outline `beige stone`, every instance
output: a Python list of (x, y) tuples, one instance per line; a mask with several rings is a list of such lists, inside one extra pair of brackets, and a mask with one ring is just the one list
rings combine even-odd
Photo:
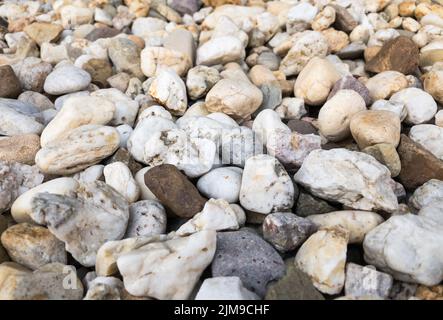
[(10, 137), (0, 138), (0, 160), (7, 161), (12, 161), (30, 165), (33, 165), (35, 162), (35, 156), (40, 148), (40, 136), (33, 134), (24, 134)]

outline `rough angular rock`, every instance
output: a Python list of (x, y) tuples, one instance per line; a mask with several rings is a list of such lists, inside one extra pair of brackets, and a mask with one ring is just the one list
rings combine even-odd
[(21, 163), (29, 165), (33, 165), (35, 162), (35, 156), (40, 148), (40, 136), (33, 134), (27, 134), (23, 135), (19, 135), (0, 139), (0, 160), (5, 161), (12, 161)]
[(358, 23), (354, 18), (348, 11), (347, 9), (339, 5), (334, 5), (334, 4), (330, 6), (335, 9), (336, 17), (334, 25), (334, 26), (337, 30), (341, 30), (348, 33), (352, 32), (356, 26), (357, 28)]
[(242, 119), (246, 118), (256, 111), (260, 106), (263, 100), (263, 94), (259, 89), (250, 83), (242, 80), (223, 79), (218, 81), (207, 94), (205, 100), (205, 106), (209, 112), (222, 112), (236, 119)]
[(265, 295), (266, 291), (266, 285), (271, 281), (276, 280), (284, 275), (284, 263), (276, 251), (265, 241), (260, 237), (250, 231), (244, 230), (233, 232), (225, 232), (217, 234), (217, 249), (214, 260), (212, 264), (212, 274), (214, 277), (227, 276), (236, 276), (240, 278), (247, 289), (252, 291), (261, 297)]
[(324, 300), (324, 298), (320, 292), (315, 288), (309, 276), (296, 267), (292, 258), (285, 261), (286, 267), (286, 271), (284, 276), (278, 280), (270, 283), (268, 286), (265, 300)]
[(47, 226), (54, 235), (65, 243), (66, 250), (72, 254), (75, 259), (85, 266), (94, 266), (97, 252), (101, 245), (108, 241), (121, 239), (125, 233), (129, 217), (128, 203), (117, 191), (100, 181), (82, 184), (77, 191), (77, 198), (47, 193), (40, 193), (33, 197), (31, 217), (36, 222)]
[(336, 208), (331, 205), (327, 202), (308, 193), (301, 189), (296, 205), (295, 212), (298, 216), (303, 217), (307, 217), (311, 215), (317, 214), (321, 214), (336, 211)]
[(160, 201), (164, 205), (175, 215), (179, 217), (192, 217), (203, 209), (206, 199), (201, 196), (195, 186), (189, 181), (187, 177), (180, 172), (175, 166), (167, 164), (163, 164), (152, 168), (145, 173), (144, 179), (146, 185), (149, 189)]
[(226, 201), (222, 199), (209, 199), (206, 203), (202, 211), (198, 213), (191, 219), (182, 225), (176, 232), (180, 236), (192, 234), (200, 231), (207, 230), (221, 231), (228, 230), (236, 230), (245, 223), (246, 218), (245, 214), (241, 208), (235, 205), (231, 205)]
[(109, 57), (118, 72), (123, 72), (127, 73), (131, 76), (136, 78), (143, 79), (144, 75), (141, 69), (140, 62), (140, 49), (134, 42), (129, 39), (121, 37), (116, 37), (111, 40), (108, 50)]
[(165, 233), (166, 229), (167, 219), (166, 213), (164, 208), (158, 201), (152, 200), (142, 200), (144, 201), (139, 201), (130, 205), (129, 210), (129, 219), (127, 228), (125, 238), (138, 237), (147, 237)]
[(365, 67), (367, 71), (378, 73), (390, 70), (397, 71), (407, 75), (414, 73), (419, 63), (419, 50), (416, 44), (411, 39), (401, 36), (385, 43), (377, 55), (368, 62)]
[(138, 200), (140, 193), (139, 187), (134, 179), (130, 170), (123, 162), (117, 162), (112, 163), (105, 166), (103, 170), (103, 174), (105, 179), (105, 182), (116, 190), (130, 203), (132, 203)]
[(394, 216), (371, 231), (365, 238), (363, 245), (365, 256), (365, 261), (390, 274), (396, 279), (403, 281), (417, 283), (430, 286), (435, 285), (441, 282), (443, 278), (443, 274), (442, 245), (443, 241), (442, 232), (442, 224), (430, 218), (406, 214), (407, 215)]
[(289, 212), (276, 212), (265, 217), (263, 224), (263, 235), (264, 239), (271, 243), (276, 249), (282, 252), (285, 252), (294, 250), (302, 244), (310, 235), (316, 231), (316, 225), (309, 220), (295, 215)]
[(63, 30), (62, 26), (56, 24), (40, 22), (35, 22), (25, 27), (24, 32), (39, 45), (45, 42), (49, 42), (57, 40)]
[(243, 207), (248, 210), (264, 214), (268, 214), (272, 212), (277, 212), (290, 209), (293, 205), (295, 192), (293, 182), (284, 168), (275, 157), (267, 155), (259, 155), (251, 157), (247, 160), (244, 168), (240, 193), (240, 202)]
[(21, 85), (13, 69), (8, 65), (0, 66), (0, 77), (2, 80), (0, 83), (0, 97), (5, 98), (16, 98), (22, 91)]
[(405, 121), (410, 124), (420, 124), (431, 120), (437, 111), (437, 105), (431, 95), (424, 91), (420, 89), (416, 88), (407, 88), (396, 93), (390, 98), (390, 102), (399, 103), (404, 104), (407, 112), (407, 115)]
[(0, 265), (0, 300), (80, 300), (83, 296), (83, 287), (81, 281), (77, 278), (75, 267), (57, 263), (46, 264), (33, 272), (26, 268), (16, 263), (11, 262), (7, 262)]
[(3, 246), (7, 251), (12, 260), (24, 266), (33, 270), (37, 269), (45, 264), (57, 262), (63, 264), (67, 264), (67, 257), (63, 242), (59, 240), (47, 229), (43, 227), (34, 225), (27, 223), (21, 223), (10, 227), (1, 234), (1, 242)]
[(409, 137), (415, 142), (419, 144), (439, 159), (442, 160), (443, 158), (443, 151), (442, 147), (443, 137), (443, 128), (434, 125), (426, 124), (417, 125), (412, 127), (409, 133)]
[(384, 221), (382, 217), (376, 213), (364, 211), (346, 211), (338, 211), (321, 214), (309, 215), (307, 218), (320, 228), (328, 228), (341, 227), (349, 232), (349, 243), (362, 243), (366, 234)]
[(348, 263), (346, 267), (345, 295), (356, 297), (373, 296), (380, 297), (384, 299), (388, 298), (393, 285), (393, 279), (391, 275), (377, 271), (373, 266), (362, 266), (352, 263)]
[(200, 65), (190, 69), (187, 75), (186, 81), (186, 85), (189, 97), (194, 100), (202, 97), (220, 80), (220, 76), (218, 70), (214, 68), (209, 67)]
[(401, 140), (397, 150), (401, 161), (401, 171), (399, 177), (401, 184), (407, 189), (414, 189), (432, 179), (443, 180), (443, 162), (437, 158), (431, 153), (405, 135), (401, 135)]
[(340, 148), (329, 150), (315, 150), (310, 153), (304, 162), (301, 168), (294, 176), (294, 180), (310, 190), (314, 195), (327, 200), (336, 201), (354, 209), (361, 210), (382, 210), (390, 212), (395, 211), (398, 207), (398, 202), (393, 190), (394, 183), (387, 168), (379, 163), (372, 157), (363, 153), (350, 151), (345, 149)]
[(431, 179), (425, 183), (421, 186), (417, 188), (409, 199), (409, 203), (416, 209), (420, 209), (430, 204), (435, 201), (438, 201), (443, 198), (443, 181), (435, 179)]
[(324, 229), (316, 232), (301, 246), (295, 258), (295, 264), (299, 269), (307, 274), (311, 279), (315, 287), (320, 291), (327, 294), (337, 294), (342, 291), (345, 281), (345, 269), (347, 246), (349, 234), (346, 230), (338, 228)]
[(256, 294), (250, 291), (244, 287), (239, 277), (216, 277), (214, 278), (210, 278), (205, 280), (201, 286), (194, 300), (258, 300), (259, 298)]
[(70, 131), (60, 139), (50, 142), (43, 148), (37, 152), (35, 160), (37, 165), (42, 172), (54, 174), (68, 174), (77, 172), (99, 162), (117, 150), (120, 142), (118, 131), (112, 127), (97, 125), (84, 125)]
[(216, 248), (216, 231), (202, 231), (186, 237), (173, 239), (163, 242), (150, 243), (135, 250), (120, 256), (117, 261), (118, 268), (123, 277), (124, 284), (127, 291), (131, 294), (137, 296), (146, 296), (158, 299), (187, 299), (205, 268), (212, 262)]

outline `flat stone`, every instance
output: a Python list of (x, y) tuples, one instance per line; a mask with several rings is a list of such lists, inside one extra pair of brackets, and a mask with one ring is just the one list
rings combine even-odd
[(378, 73), (385, 71), (392, 70), (400, 72), (407, 75), (414, 73), (418, 66), (419, 62), (419, 50), (416, 44), (411, 39), (401, 36), (385, 43), (377, 55), (368, 62), (365, 67), (367, 71)]
[(265, 241), (260, 237), (250, 231), (241, 230), (234, 232), (225, 232), (217, 234), (217, 248), (212, 265), (212, 274), (214, 277), (225, 276), (236, 276), (240, 278), (247, 289), (252, 291), (262, 297), (266, 294), (266, 287), (269, 282), (281, 278), (284, 274), (285, 269), (283, 261), (276, 251)]
[(180, 172), (175, 166), (167, 164), (162, 164), (151, 169), (145, 173), (145, 184), (149, 189), (160, 201), (164, 205), (175, 215), (179, 217), (192, 217), (203, 209), (206, 199), (201, 196), (195, 186), (189, 181), (187, 177)]
[(401, 135), (401, 140), (397, 150), (401, 161), (401, 171), (399, 177), (400, 181), (406, 189), (414, 189), (422, 185), (429, 180), (434, 179), (443, 180), (443, 162), (437, 158), (431, 153), (405, 135)]
[(5, 98), (16, 98), (22, 91), (21, 85), (19, 80), (10, 65), (4, 65), (0, 67), (0, 77), (2, 80), (0, 83), (0, 97)]
[(41, 22), (35, 22), (25, 27), (24, 32), (39, 45), (45, 42), (49, 42), (56, 41), (60, 35), (63, 30), (63, 28), (61, 25), (49, 23)]
[(287, 125), (291, 130), (297, 132), (301, 134), (318, 134), (318, 131), (311, 123), (307, 121), (294, 119), (295, 120), (290, 120)]
[(90, 32), (86, 35), (85, 39), (90, 41), (93, 42), (99, 39), (107, 38), (111, 38), (114, 37), (120, 33), (120, 31), (114, 28), (109, 27), (105, 26), (101, 26), (103, 27), (96, 28)]

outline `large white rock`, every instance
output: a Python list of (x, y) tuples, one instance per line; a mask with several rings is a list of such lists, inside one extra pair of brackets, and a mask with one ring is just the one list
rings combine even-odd
[(273, 110), (269, 109), (265, 109), (258, 114), (254, 120), (252, 128), (255, 134), (259, 137), (262, 142), (266, 145), (268, 140), (272, 133), (278, 130), (282, 132), (291, 133), (291, 129), (285, 124), (281, 120), (280, 116)]
[(147, 47), (142, 50), (141, 55), (141, 69), (147, 77), (152, 77), (156, 75), (162, 68), (170, 68), (176, 72), (180, 76), (185, 76), (192, 63), (189, 56), (184, 53), (177, 50), (160, 47)]
[(349, 232), (349, 243), (362, 243), (366, 234), (385, 220), (377, 213), (365, 211), (351, 211), (346, 210), (342, 211), (339, 211), (322, 214), (311, 215), (306, 217), (321, 228), (331, 228), (339, 226)]
[(212, 167), (214, 163), (216, 154), (216, 146), (214, 142), (208, 139), (200, 138), (190, 138), (184, 130), (175, 129), (160, 131), (153, 133), (151, 137), (145, 142), (144, 158), (144, 162), (151, 166), (157, 166), (164, 163), (174, 165), (179, 169), (184, 171), (187, 176), (192, 177), (198, 177), (208, 172)]
[(310, 190), (311, 193), (323, 199), (339, 202), (353, 209), (368, 211), (375, 210), (383, 210), (389, 212), (395, 211), (398, 207), (398, 203), (394, 190), (395, 182), (391, 179), (390, 172), (386, 167), (382, 165), (371, 156), (363, 153), (351, 151), (340, 148), (329, 150), (315, 150), (311, 152), (305, 160), (301, 168), (294, 176), (295, 181)]
[(194, 300), (260, 300), (259, 296), (245, 288), (240, 278), (238, 277), (217, 277), (206, 279), (201, 286)]
[(296, 266), (310, 277), (315, 287), (322, 292), (328, 294), (337, 294), (341, 292), (343, 288), (345, 280), (345, 268), (347, 248), (349, 234), (346, 230), (339, 228), (328, 229), (320, 230), (309, 237), (300, 248), (295, 258), (295, 262)]
[(443, 181), (435, 179), (431, 179), (421, 186), (416, 189), (410, 198), (409, 201), (410, 204), (417, 209), (420, 209), (425, 206), (437, 200), (443, 200)]
[(295, 192), (293, 183), (290, 177), (284, 168), (275, 157), (267, 155), (258, 155), (252, 157), (247, 160), (244, 168), (240, 193), (240, 202), (243, 207), (248, 210), (264, 214), (268, 214), (274, 212), (284, 211), (292, 208), (294, 203), (294, 196)]
[(412, 127), (409, 133), (409, 137), (414, 141), (422, 146), (441, 160), (443, 160), (443, 128), (435, 125), (429, 124), (419, 124), (421, 125), (416, 125)]
[(146, 142), (150, 139), (151, 136), (158, 132), (162, 131), (176, 128), (176, 125), (170, 120), (161, 117), (155, 116), (151, 116), (143, 119), (139, 122), (130, 136), (127, 143), (128, 150), (134, 158), (136, 160), (144, 163), (144, 151)]
[(71, 130), (79, 127), (83, 125), (93, 124), (98, 125), (105, 125), (111, 121), (114, 115), (116, 108), (113, 102), (107, 100), (99, 97), (83, 96), (68, 98), (63, 104), (62, 108), (45, 128), (41, 135), (41, 144), (44, 148), (51, 141), (57, 140), (67, 134)]
[(238, 202), (239, 196), (243, 169), (236, 167), (223, 167), (214, 169), (204, 175), (198, 180), (197, 185), (198, 190), (205, 196), (208, 198), (223, 199), (230, 203), (234, 203)]
[(221, 231), (228, 230), (237, 230), (245, 222), (246, 218), (245, 213), (238, 207), (232, 206), (226, 201), (222, 199), (209, 199), (206, 203), (202, 211), (198, 213), (184, 224), (177, 230), (177, 234), (180, 236), (192, 234), (200, 231), (207, 230)]
[(402, 103), (405, 105), (407, 112), (407, 116), (405, 121), (410, 124), (420, 124), (428, 121), (433, 118), (437, 111), (437, 105), (435, 101), (432, 96), (428, 93), (420, 89), (416, 88), (408, 88), (400, 91), (394, 94), (390, 99), (391, 102), (395, 102)]
[(392, 275), (400, 281), (419, 283), (428, 286), (438, 285), (443, 279), (443, 228), (442, 221), (439, 222), (425, 216), (418, 216), (410, 214), (394, 216), (374, 229), (366, 235), (363, 245), (366, 261), (380, 269)]
[(187, 101), (186, 86), (182, 79), (178, 76), (176, 72), (171, 69), (161, 69), (153, 80), (149, 88), (149, 93), (157, 102), (161, 104), (165, 107), (174, 115), (183, 115), (186, 110), (187, 106)]
[(105, 182), (119, 192), (130, 204), (138, 200), (140, 194), (140, 190), (137, 183), (134, 179), (130, 170), (127, 165), (122, 162), (113, 162), (113, 163), (106, 165), (103, 170), (103, 174), (105, 179)]
[(120, 142), (118, 131), (114, 128), (109, 126), (95, 125), (84, 125), (70, 131), (60, 139), (48, 143), (36, 153), (35, 161), (40, 170), (45, 173), (61, 175), (75, 173), (99, 162), (103, 159), (109, 156), (117, 150)]
[(122, 255), (117, 260), (117, 265), (119, 270), (123, 277), (125, 288), (131, 294), (137, 296), (146, 296), (158, 299), (188, 299), (193, 289), (205, 268), (211, 263), (215, 253), (216, 245), (216, 232), (211, 230), (199, 232), (186, 237), (169, 240), (164, 242), (150, 243), (138, 249)]
[(210, 40), (200, 46), (197, 50), (197, 57), (196, 64), (210, 66), (220, 64), (226, 64), (226, 63), (239, 61), (245, 58), (245, 50), (242, 42), (237, 38), (233, 36), (222, 36)]
[(35, 222), (46, 226), (57, 238), (65, 243), (66, 250), (72, 254), (75, 259), (83, 265), (89, 267), (94, 265), (98, 249), (107, 241), (121, 239), (125, 233), (129, 217), (128, 203), (122, 196), (111, 187), (101, 181), (82, 184), (77, 190), (76, 197), (44, 193), (39, 193), (33, 197), (31, 217)]
[(138, 113), (139, 108), (139, 104), (135, 101), (119, 90), (114, 88), (109, 88), (107, 89), (102, 89), (94, 91), (91, 95), (103, 98), (108, 100), (115, 104), (115, 112), (110, 124), (116, 126), (126, 124), (133, 126), (135, 120)]
[(27, 191), (21, 195), (16, 199), (12, 205), (11, 210), (12, 216), (17, 223), (27, 222), (31, 222), (33, 221), (30, 216), (32, 209), (32, 200), (36, 194), (47, 192), (47, 193), (63, 195), (74, 196), (79, 184), (75, 179), (68, 177), (61, 177), (48, 181), (33, 188)]

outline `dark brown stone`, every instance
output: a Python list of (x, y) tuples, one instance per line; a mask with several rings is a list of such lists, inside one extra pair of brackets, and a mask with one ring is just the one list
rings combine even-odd
[(0, 97), (5, 98), (17, 98), (20, 93), (22, 92), (21, 85), (11, 66), (9, 65), (0, 66)]
[(296, 132), (302, 134), (314, 134), (318, 135), (318, 131), (310, 122), (302, 120), (294, 119), (295, 120), (290, 120), (287, 125), (291, 130), (292, 132)]
[(119, 34), (121, 32), (120, 31), (114, 28), (106, 27), (100, 27), (102, 28), (97, 28), (92, 31), (86, 35), (85, 39), (92, 41), (92, 42), (102, 38), (111, 38)]
[(406, 75), (414, 73), (419, 65), (419, 50), (416, 44), (411, 39), (401, 36), (386, 42), (374, 58), (371, 59), (366, 65), (366, 70), (374, 73), (378, 73), (391, 70), (400, 72)]
[(333, 25), (335, 29), (349, 33), (358, 25), (358, 23), (348, 11), (344, 7), (337, 5), (330, 5), (335, 9), (336, 13), (336, 19), (334, 25)]
[(352, 90), (356, 92), (364, 99), (366, 106), (367, 106), (371, 105), (372, 101), (369, 91), (365, 85), (356, 79), (352, 76), (345, 76), (336, 82), (330, 93), (328, 97), (328, 100), (332, 98), (339, 90)]
[(113, 73), (111, 64), (108, 61), (100, 59), (92, 59), (84, 64), (82, 68), (90, 74), (92, 79), (93, 83), (103, 88), (107, 86), (107, 79), (112, 76)]
[(437, 158), (431, 153), (402, 133), (400, 144), (397, 151), (400, 157), (401, 165), (401, 169), (399, 177), (400, 181), (406, 189), (415, 189), (431, 179), (443, 180), (443, 162)]
[(174, 165), (162, 164), (151, 169), (146, 172), (144, 178), (146, 185), (150, 190), (160, 201), (166, 207), (175, 215), (179, 217), (185, 217), (190, 218), (202, 210), (207, 200), (201, 196), (196, 187), (189, 181), (187, 177), (178, 170)]

